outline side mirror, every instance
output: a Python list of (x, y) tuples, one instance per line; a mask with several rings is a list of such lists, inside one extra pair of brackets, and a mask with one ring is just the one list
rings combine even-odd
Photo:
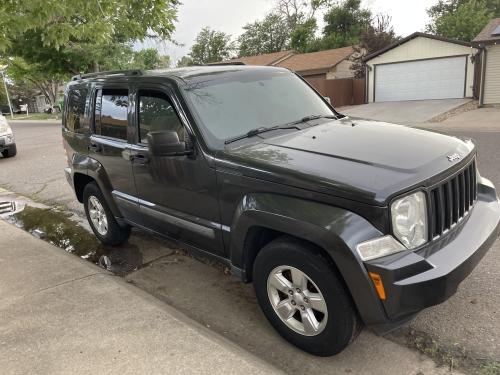
[(325, 100), (326, 101), (330, 104), (331, 104), (331, 101), (329, 97), (323, 97)]
[(148, 133), (147, 138), (147, 142), (150, 154), (153, 156), (176, 156), (191, 155), (193, 152), (193, 150), (187, 150), (186, 143), (179, 141), (178, 134), (174, 131), (157, 131)]

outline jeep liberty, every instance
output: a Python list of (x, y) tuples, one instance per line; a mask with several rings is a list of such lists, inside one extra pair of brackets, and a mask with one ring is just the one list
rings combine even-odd
[(472, 140), (405, 126), (348, 117), (339, 113), (300, 76), (285, 68), (224, 65), (145, 71), (138, 70), (87, 74), (74, 77), (65, 94), (62, 134), (67, 160), (66, 177), (84, 208), (93, 232), (102, 243), (113, 246), (127, 241), (133, 226), (180, 243), (189, 252), (227, 265), (244, 283), (252, 282), (262, 311), (279, 334), (304, 351), (324, 357), (338, 354), (357, 337), (364, 325), (382, 335), (412, 320), (421, 310), (448, 300), (480, 261), (499, 235), (500, 205), (494, 186), (478, 173), (475, 144)]

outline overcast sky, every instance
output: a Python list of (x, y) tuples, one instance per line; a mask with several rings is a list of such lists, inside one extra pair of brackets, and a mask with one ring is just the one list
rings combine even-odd
[[(197, 35), (203, 27), (208, 26), (215, 30), (222, 31), (231, 35), (235, 38), (242, 33), (242, 27), (246, 24), (265, 17), (272, 7), (272, 0), (182, 0), (183, 4), (179, 7), (177, 28), (172, 38), (186, 46), (180, 47), (170, 45), (166, 51), (159, 51), (170, 54), (174, 61), (187, 54)], [(416, 31), (422, 31), (428, 19), (425, 9), (435, 4), (438, 0), (365, 0), (364, 3), (370, 7), (374, 13), (382, 12), (392, 16), (392, 23), (397, 34), (404, 37)]]

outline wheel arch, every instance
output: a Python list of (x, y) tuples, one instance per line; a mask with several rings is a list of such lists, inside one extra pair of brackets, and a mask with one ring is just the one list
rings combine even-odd
[(105, 170), (101, 163), (92, 158), (82, 154), (74, 154), (72, 161), (73, 179), (75, 192), (79, 202), (83, 204), (83, 192), (87, 184), (95, 181), (101, 190), (112, 212), (115, 217), (123, 217), (115, 201), (112, 196), (113, 187)]
[(356, 243), (382, 235), (365, 219), (345, 209), (303, 199), (275, 194), (253, 193), (244, 197), (236, 210), (230, 230), (230, 258), (234, 268), (241, 269), (240, 276), (244, 282), (251, 282), (253, 265), (256, 257), (264, 245), (281, 235), (289, 235), (309, 242), (317, 247), (338, 269), (350, 292), (366, 325), (379, 325), (388, 321), (386, 314), (366, 270), (355, 250)]

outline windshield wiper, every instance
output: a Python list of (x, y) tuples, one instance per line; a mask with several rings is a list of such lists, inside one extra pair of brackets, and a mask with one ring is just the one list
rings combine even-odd
[(311, 115), (303, 118), (297, 121), (291, 122), (284, 125), (278, 126), (268, 127), (264, 127), (253, 129), (245, 134), (235, 137), (225, 141), (225, 145), (229, 144), (236, 141), (257, 135), (262, 133), (271, 131), (275, 130), (290, 129), (296, 129), (301, 130), (303, 129), (295, 125), (317, 119), (322, 118), (337, 119), (337, 117), (332, 115)]
[(307, 116), (299, 120), (285, 124), (288, 125), (292, 125), (302, 123), (309, 121), (318, 119), (322, 118), (333, 119), (337, 119), (339, 118), (333, 115), (309, 115), (311, 116)]
[(275, 130), (290, 129), (295, 129), (302, 130), (301, 128), (297, 126), (293, 126), (293, 124), (285, 124), (287, 125), (268, 127), (264, 127), (253, 129), (248, 132), (247, 133), (240, 136), (235, 137), (225, 141), (225, 145), (226, 145), (239, 140), (257, 135), (262, 133), (271, 131)]

